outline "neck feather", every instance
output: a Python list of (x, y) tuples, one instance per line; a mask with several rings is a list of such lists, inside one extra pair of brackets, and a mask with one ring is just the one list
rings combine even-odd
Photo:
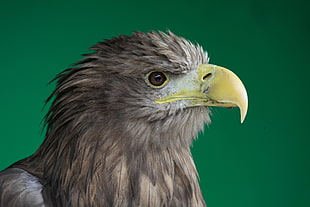
[[(88, 123), (86, 128), (87, 117), (78, 119), (74, 122), (59, 128), (55, 128), (49, 132), (44, 142), (35, 154), (19, 164), (23, 168), (40, 177), (44, 186), (43, 195), (46, 201), (56, 206), (101, 206), (205, 206), (198, 183), (197, 173), (190, 150), (190, 146), (193, 134), (197, 133), (204, 123), (202, 120), (195, 120), (202, 123), (197, 127), (190, 127), (195, 130), (188, 132), (186, 124), (180, 125), (179, 130), (175, 130), (176, 126), (171, 126), (172, 122), (167, 120), (156, 123), (147, 123), (140, 121), (128, 120), (122, 123), (111, 123), (113, 121)], [(197, 123), (189, 118), (188, 122)], [(165, 126), (169, 122), (171, 127)], [(104, 200), (105, 205), (101, 204)], [(141, 129), (136, 131), (132, 129)], [(34, 171), (34, 162), (36, 166)]]

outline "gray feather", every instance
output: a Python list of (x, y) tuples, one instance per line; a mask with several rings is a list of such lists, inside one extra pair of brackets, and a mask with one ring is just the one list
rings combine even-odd
[(0, 172), (0, 206), (3, 207), (44, 207), (42, 193), (42, 186), (37, 177), (34, 176), (21, 169), (15, 168), (9, 168)]

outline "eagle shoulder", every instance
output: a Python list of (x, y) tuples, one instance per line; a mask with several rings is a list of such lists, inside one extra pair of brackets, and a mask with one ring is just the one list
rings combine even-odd
[(0, 207), (30, 207), (28, 206), (37, 207), (45, 207), (41, 191), (42, 191), (42, 184), (40, 183), (38, 178), (32, 175), (24, 170), (17, 168), (8, 168), (0, 172)]

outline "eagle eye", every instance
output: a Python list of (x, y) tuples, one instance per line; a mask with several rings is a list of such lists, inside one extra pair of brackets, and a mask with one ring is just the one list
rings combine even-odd
[(156, 88), (160, 88), (164, 86), (168, 81), (168, 78), (166, 74), (162, 72), (156, 71), (152, 71), (154, 72), (150, 72), (147, 76), (147, 81), (148, 85), (150, 85), (152, 87)]

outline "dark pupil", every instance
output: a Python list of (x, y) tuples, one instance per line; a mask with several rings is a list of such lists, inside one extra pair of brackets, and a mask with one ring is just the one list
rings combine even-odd
[(160, 74), (156, 74), (154, 78), (155, 81), (159, 83), (162, 81), (162, 75)]
[(160, 72), (153, 72), (155, 73), (151, 73), (149, 79), (150, 83), (154, 85), (155, 86), (159, 86), (163, 84), (165, 82), (166, 78), (164, 74)]

